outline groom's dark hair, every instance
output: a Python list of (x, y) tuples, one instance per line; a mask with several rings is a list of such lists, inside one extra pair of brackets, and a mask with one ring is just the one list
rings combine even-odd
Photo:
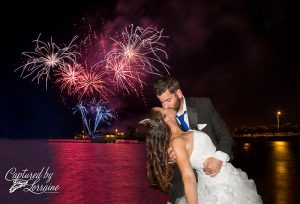
[(153, 87), (156, 95), (159, 96), (164, 93), (164, 92), (168, 90), (172, 93), (175, 93), (176, 91), (176, 90), (180, 89), (179, 83), (175, 78), (168, 76), (166, 76), (161, 78), (155, 82)]

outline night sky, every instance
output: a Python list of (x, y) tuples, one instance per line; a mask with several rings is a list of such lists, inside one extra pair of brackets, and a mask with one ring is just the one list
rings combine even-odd
[[(296, 30), (297, 16), (295, 6), (290, 2), (282, 0), (230, 1), (181, 1), (177, 0), (163, 1), (95, 1), (75, 0), (70, 3), (55, 0), (38, 2), (28, 1), (18, 2), (8, 1), (6, 6), (1, 5), (1, 87), (1, 99), (0, 103), (1, 119), (1, 137), (14, 138), (40, 138), (70, 137), (83, 128), (79, 115), (73, 115), (71, 106), (62, 102), (60, 91), (51, 83), (46, 92), (43, 82), (39, 85), (30, 78), (20, 79), (20, 73), (13, 71), (22, 64), (21, 52), (32, 50), (32, 42), (41, 33), (45, 40), (52, 38), (59, 43), (67, 43), (89, 23), (105, 22), (118, 27), (124, 27), (130, 24), (139, 25), (151, 24), (164, 29), (164, 33), (170, 37), (166, 41), (169, 58), (167, 62), (170, 66), (170, 74), (179, 80), (185, 96), (203, 96), (210, 97), (221, 116), (231, 130), (241, 125), (270, 125), (276, 123), (276, 111), (280, 109), (283, 113), (281, 123), (299, 123), (299, 93), (300, 89), (299, 76), (299, 34)], [(152, 91), (152, 82), (158, 77), (150, 76), (144, 91), (145, 104), (142, 98), (134, 95), (121, 97), (112, 101), (118, 113), (118, 118), (110, 128), (119, 128), (125, 130), (127, 126), (132, 126), (142, 119), (152, 106), (159, 105)]]

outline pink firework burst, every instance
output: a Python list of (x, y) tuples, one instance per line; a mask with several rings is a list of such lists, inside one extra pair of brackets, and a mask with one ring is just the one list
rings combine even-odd
[(126, 90), (127, 93), (130, 94), (130, 92), (135, 92), (138, 96), (137, 87), (138, 86), (141, 88), (146, 84), (142, 79), (143, 76), (145, 76), (145, 73), (135, 69), (132, 67), (128, 66), (128, 65), (125, 60), (115, 58), (107, 62), (107, 64), (106, 68), (109, 73), (112, 77), (113, 78), (113, 82), (117, 85), (114, 87), (118, 90), (123, 89), (121, 90)]
[(68, 94), (71, 95), (76, 91), (77, 84), (78, 84), (83, 72), (83, 66), (80, 64), (74, 63), (73, 66), (69, 64), (67, 64), (59, 69), (55, 72), (55, 76), (57, 76), (56, 83), (58, 83), (60, 87), (61, 91), (63, 91), (66, 89)]
[(81, 74), (79, 82), (77, 85), (76, 89), (75, 89), (79, 96), (79, 100), (81, 100), (83, 96), (94, 96), (95, 94), (99, 94), (100, 98), (104, 100), (104, 101), (109, 99), (107, 98), (111, 95), (114, 95), (114, 92), (110, 89), (108, 88), (110, 84), (109, 85), (107, 81), (106, 83), (106, 72), (102, 71), (102, 72), (97, 68), (93, 68), (89, 69), (85, 69)]
[(124, 29), (121, 33), (121, 39), (119, 40), (112, 38), (111, 39), (116, 43), (113, 49), (107, 54), (105, 58), (108, 63), (113, 59), (120, 59), (125, 60), (128, 66), (132, 66), (139, 69), (144, 72), (152, 74), (160, 75), (160, 70), (156, 65), (162, 66), (169, 75), (168, 67), (170, 67), (163, 61), (168, 58), (167, 52), (164, 49), (166, 45), (162, 42), (164, 38), (168, 38), (162, 34), (163, 30), (160, 31), (155, 28), (151, 27), (144, 28), (137, 26), (130, 25)]

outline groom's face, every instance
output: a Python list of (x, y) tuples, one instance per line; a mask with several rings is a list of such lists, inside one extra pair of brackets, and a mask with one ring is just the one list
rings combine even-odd
[(161, 104), (164, 109), (169, 109), (169, 108), (173, 109), (177, 112), (178, 112), (180, 108), (182, 95), (181, 90), (178, 89), (176, 92), (172, 93), (168, 90), (164, 92), (164, 93), (157, 97), (159, 100)]

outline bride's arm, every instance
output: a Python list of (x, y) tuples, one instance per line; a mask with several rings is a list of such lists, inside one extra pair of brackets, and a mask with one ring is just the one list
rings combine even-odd
[(177, 164), (181, 173), (182, 178), (184, 186), (184, 191), (186, 199), (188, 203), (189, 204), (196, 204), (198, 203), (197, 192), (197, 187), (195, 175), (192, 168), (191, 164), (190, 164), (188, 151), (187, 151), (185, 142), (182, 138), (178, 137), (177, 137), (172, 140), (171, 145), (176, 156), (176, 158)]

